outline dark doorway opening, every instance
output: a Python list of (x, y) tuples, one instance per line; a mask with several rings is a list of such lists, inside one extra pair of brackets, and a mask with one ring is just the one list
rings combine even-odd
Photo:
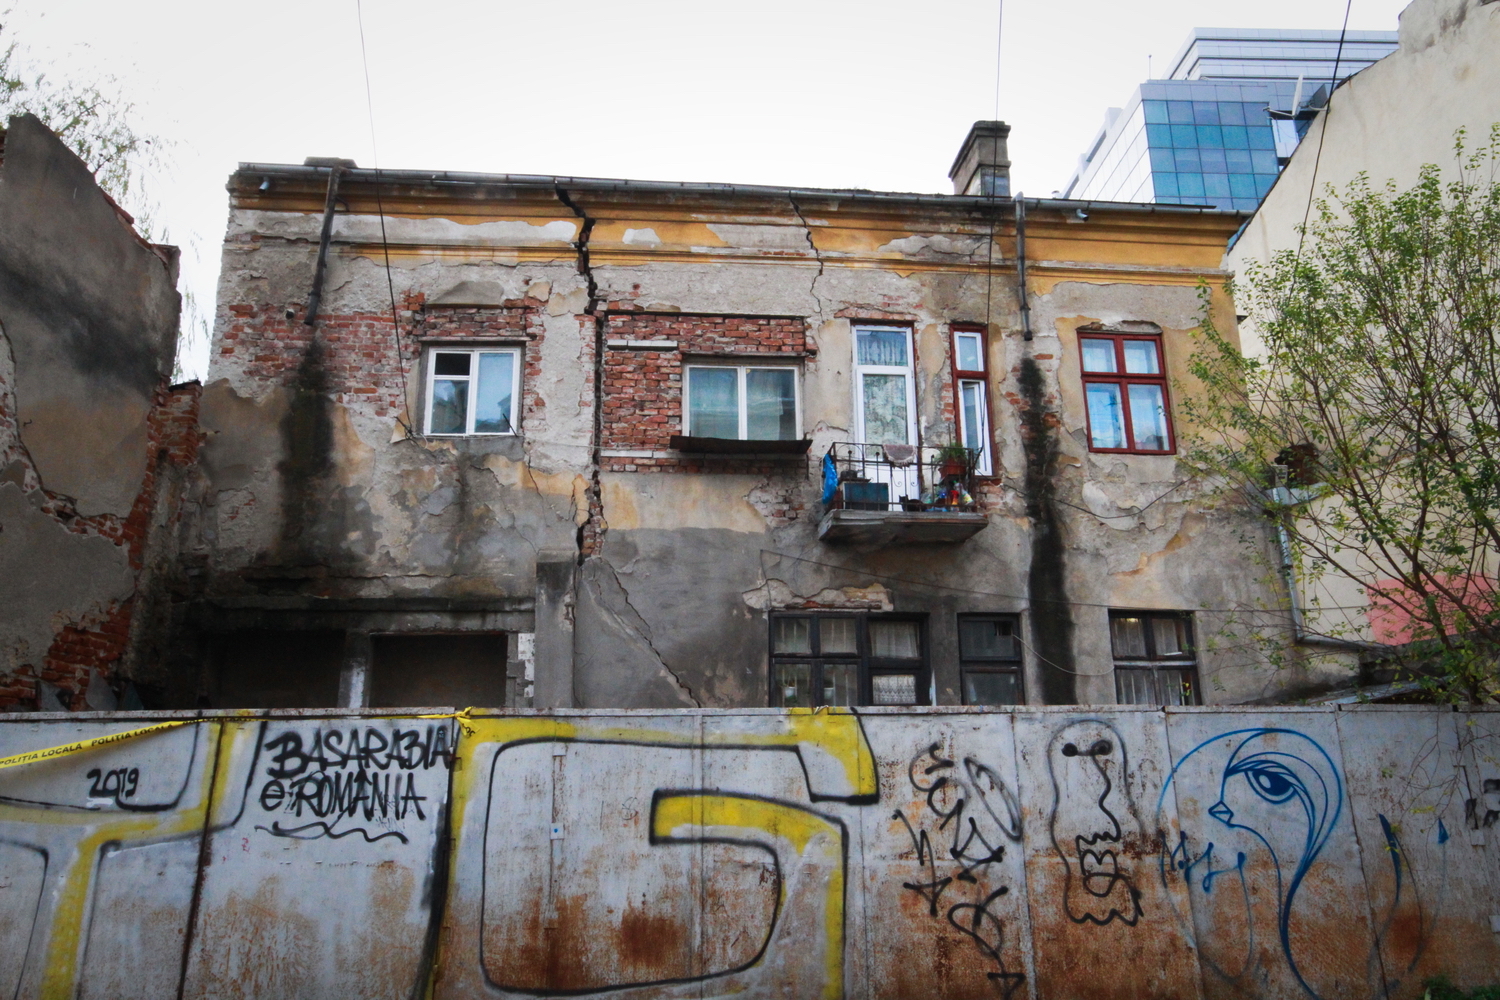
[(240, 630), (219, 634), (213, 641), (215, 665), (208, 694), (209, 707), (228, 709), (273, 708), (325, 708), (338, 706), (340, 672), (343, 664), (344, 632), (340, 630)]
[(370, 680), (370, 706), (380, 708), (446, 706), (507, 707), (507, 643), (505, 633), (468, 633), (464, 634), (380, 635), (372, 636), (373, 656)]

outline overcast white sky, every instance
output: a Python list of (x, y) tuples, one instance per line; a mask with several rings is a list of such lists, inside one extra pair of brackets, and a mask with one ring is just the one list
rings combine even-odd
[[(971, 122), (994, 114), (998, 0), (957, 0), (716, 4), (661, 0), (519, 3), (512, 0), (363, 0), (379, 166), (947, 192), (947, 170)], [(184, 287), (211, 304), (226, 210), (225, 180), (240, 160), (299, 163), (308, 155), (343, 156), (374, 165), (355, 0), (130, 0), (14, 0), (5, 33), (28, 47), (33, 61), (59, 77), (115, 76), (138, 107), (141, 126), (172, 141), (170, 172), (154, 184), (170, 239), (184, 247)], [(1161, 75), (1193, 26), (1339, 28), (1345, 0), (1073, 0), (1007, 0), (1004, 7), (999, 117), (1012, 124), (1013, 189), (1038, 197), (1061, 187), (1109, 106), (1121, 104), (1152, 68)], [(1350, 28), (1393, 30), (1405, 0), (1353, 0)], [(204, 375), (208, 344), (199, 338), (182, 359), (188, 375)]]

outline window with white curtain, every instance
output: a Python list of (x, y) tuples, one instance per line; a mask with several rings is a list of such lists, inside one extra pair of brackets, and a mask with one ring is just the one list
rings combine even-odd
[(857, 438), (862, 443), (881, 445), (889, 443), (912, 444), (916, 442), (916, 413), (910, 329), (902, 327), (857, 326), (855, 330), (855, 399)]
[(1172, 705), (1198, 704), (1198, 681), (1191, 615), (1179, 612), (1114, 611), (1109, 614), (1117, 696), (1119, 704)]
[(789, 366), (688, 365), (686, 369), (684, 428), (689, 437), (748, 440), (797, 440), (800, 436), (797, 368)]
[(930, 681), (920, 620), (875, 615), (838, 613), (816, 614), (781, 613), (771, 617), (771, 706), (776, 707), (814, 707), (830, 705), (926, 705), (930, 698)]

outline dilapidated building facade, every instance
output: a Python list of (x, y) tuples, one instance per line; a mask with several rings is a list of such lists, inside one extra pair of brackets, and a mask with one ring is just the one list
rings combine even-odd
[(1193, 430), (1174, 397), (1192, 391), (1190, 335), (1205, 305), (1232, 326), (1218, 263), (1240, 215), (1190, 208), (1010, 199), (1003, 123), (977, 123), (953, 169), (954, 196), (361, 169), (346, 161), (243, 165), (233, 176), (212, 360), (202, 399), (201, 483), (182, 533), (169, 637), (154, 682), (165, 704), (282, 707), (472, 704), (586, 707), (1241, 701), (1281, 694), (1313, 679), (1272, 668), (1245, 632), (1245, 612), (1280, 607), (1269, 540), (1257, 517), (1206, 501), (1183, 467), (1178, 444)]

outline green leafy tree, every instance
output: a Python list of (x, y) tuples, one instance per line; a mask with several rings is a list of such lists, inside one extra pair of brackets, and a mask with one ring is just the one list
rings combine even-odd
[(31, 64), (28, 51), (0, 25), (0, 129), (13, 114), (32, 113), (53, 131), (88, 165), (101, 187), (136, 216), (143, 235), (149, 232), (150, 203), (143, 185), (146, 175), (159, 165), (160, 140), (136, 129), (134, 104), (120, 95), (117, 80), (109, 76), (94, 82), (57, 81)]
[(1200, 427), (1215, 428), (1190, 444), (1191, 463), (1279, 524), (1304, 579), (1342, 576), (1406, 630), (1392, 656), (1422, 670), (1441, 697), (1477, 701), (1496, 696), (1500, 633), (1496, 564), (1500, 562), (1500, 218), (1500, 131), (1496, 126), (1485, 149), (1469, 154), (1459, 133), (1454, 179), (1445, 182), (1437, 166), (1427, 165), (1413, 188), (1373, 187), (1366, 176), (1318, 201), (1298, 250), (1281, 252), (1239, 278), (1233, 291), (1261, 345), (1244, 354), (1206, 317), (1191, 368), (1206, 389), (1185, 405)]

